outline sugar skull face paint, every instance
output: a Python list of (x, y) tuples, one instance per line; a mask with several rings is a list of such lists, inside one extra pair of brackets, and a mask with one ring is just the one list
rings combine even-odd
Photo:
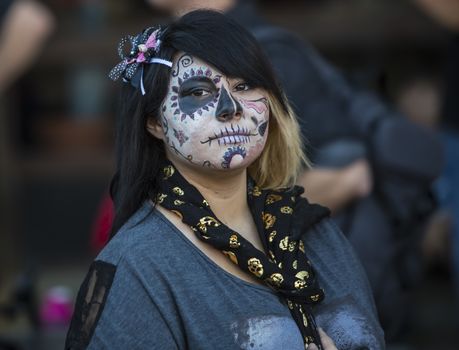
[(268, 135), (269, 111), (267, 92), (259, 88), (253, 88), (240, 79), (226, 76), (205, 62), (193, 56), (183, 53), (174, 60), (168, 92), (161, 109), (161, 118), (164, 134), (164, 139), (169, 157), (198, 166), (224, 170), (248, 167), (261, 153)]

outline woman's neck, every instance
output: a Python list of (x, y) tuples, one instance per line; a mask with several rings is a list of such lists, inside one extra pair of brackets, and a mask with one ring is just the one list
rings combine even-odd
[(208, 202), (214, 213), (223, 223), (227, 224), (234, 223), (238, 221), (246, 219), (248, 213), (250, 216), (250, 212), (247, 202), (247, 176), (246, 169), (231, 171), (219, 174), (211, 173), (207, 173), (200, 170), (196, 171), (193, 169), (174, 162), (174, 165), (187, 181), (199, 190), (199, 191)]

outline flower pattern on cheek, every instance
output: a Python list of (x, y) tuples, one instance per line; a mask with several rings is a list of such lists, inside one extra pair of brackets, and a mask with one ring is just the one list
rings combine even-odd
[(181, 147), (189, 138), (188, 135), (187, 137), (183, 130), (179, 130), (173, 129), (174, 133), (174, 136), (178, 141)]

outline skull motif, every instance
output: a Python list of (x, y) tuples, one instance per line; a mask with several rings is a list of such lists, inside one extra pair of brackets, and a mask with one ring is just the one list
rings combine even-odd
[(231, 248), (238, 248), (240, 246), (240, 242), (238, 240), (238, 236), (235, 234), (234, 234), (230, 236), (229, 244)]
[(299, 290), (304, 288), (307, 287), (306, 281), (305, 280), (309, 278), (309, 273), (306, 271), (300, 271), (294, 276), (299, 279), (295, 281), (294, 285), (296, 289), (300, 289)]
[(174, 187), (172, 191), (176, 194), (182, 196), (184, 195), (184, 191), (179, 187)]
[(266, 279), (267, 282), (272, 285), (276, 287), (279, 287), (283, 281), (284, 279), (282, 275), (283, 274), (277, 273), (273, 273), (270, 277)]
[(296, 246), (297, 242), (296, 241), (292, 241), (290, 242), (289, 242), (288, 246), (288, 250), (291, 252), (293, 252)]
[(212, 227), (216, 227), (220, 226), (220, 223), (214, 218), (210, 216), (204, 216), (206, 217), (202, 217), (197, 225), (198, 228), (201, 232), (206, 233), (207, 233), (207, 227), (214, 226)]
[(160, 193), (159, 195), (158, 193), (157, 199), (157, 203), (159, 204), (163, 203), (164, 199), (168, 196), (166, 194)]
[(299, 279), (304, 280), (309, 278), (309, 275), (308, 271), (300, 271), (294, 276)]
[(293, 209), (291, 207), (287, 206), (282, 206), (284, 207), (281, 207), (280, 211), (282, 212), (280, 213), (287, 214), (291, 214), (293, 213)]
[(274, 224), (276, 220), (276, 217), (273, 215), (268, 213), (264, 213), (263, 216), (263, 220), (265, 225), (265, 229), (269, 229), (269, 228), (273, 227)]
[(306, 287), (307, 285), (305, 281), (303, 280), (296, 280), (294, 283), (294, 287), (299, 290), (300, 290)]
[(262, 276), (264, 271), (263, 266), (258, 258), (250, 258), (248, 261), (248, 268), (251, 273), (258, 277), (260, 277)]
[(317, 295), (313, 295), (310, 297), (312, 301), (317, 302), (319, 300), (320, 296), (319, 294), (315, 294)]
[(168, 179), (169, 178), (175, 173), (175, 169), (170, 165), (168, 166), (166, 166), (163, 170), (164, 175), (164, 179)]
[(283, 238), (279, 243), (279, 248), (285, 251), (286, 250), (288, 249), (289, 243), (289, 237), (287, 236)]
[(266, 201), (266, 205), (267, 203), (268, 205), (278, 201), (282, 199), (282, 196), (275, 194), (269, 194), (267, 197)]
[(261, 192), (258, 186), (254, 186), (253, 188), (252, 195), (257, 197), (261, 195)]

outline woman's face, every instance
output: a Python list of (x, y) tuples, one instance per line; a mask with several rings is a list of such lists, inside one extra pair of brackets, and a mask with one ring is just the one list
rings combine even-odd
[(171, 160), (195, 166), (220, 170), (246, 168), (261, 154), (267, 138), (269, 117), (268, 97), (266, 91), (259, 88), (253, 88), (241, 79), (226, 76), (205, 62), (193, 56), (182, 53), (175, 58), (168, 93), (162, 105), (161, 112), (162, 135), (168, 156)]

